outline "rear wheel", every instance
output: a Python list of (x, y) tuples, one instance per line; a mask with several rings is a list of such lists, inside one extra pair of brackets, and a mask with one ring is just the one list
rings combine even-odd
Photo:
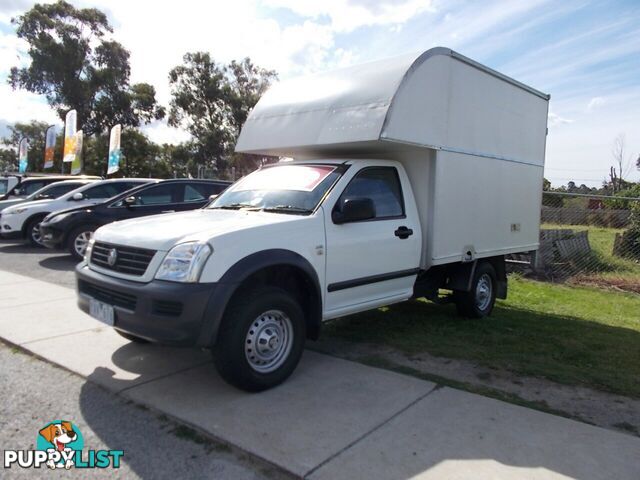
[(481, 262), (476, 267), (469, 292), (454, 292), (454, 300), (459, 314), (469, 318), (482, 318), (488, 316), (492, 311), (495, 303), (496, 295), (496, 277), (495, 270), (491, 264), (486, 262)]
[(84, 257), (87, 247), (97, 227), (94, 225), (83, 225), (73, 229), (69, 234), (67, 238), (67, 250), (76, 260), (81, 261)]
[(26, 236), (27, 241), (30, 245), (36, 247), (43, 247), (40, 230), (40, 224), (44, 218), (44, 216), (40, 216), (29, 220), (25, 228)]
[(276, 386), (289, 377), (299, 362), (305, 342), (305, 323), (303, 311), (294, 296), (282, 289), (275, 287), (259, 287), (243, 295), (237, 295), (225, 314), (219, 332), (217, 342), (213, 349), (213, 357), (217, 369), (226, 382), (247, 391), (260, 391)]

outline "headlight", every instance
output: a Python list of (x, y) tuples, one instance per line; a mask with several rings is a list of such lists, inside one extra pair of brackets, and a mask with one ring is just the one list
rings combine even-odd
[(92, 250), (93, 244), (94, 246), (95, 240), (91, 238), (88, 243), (86, 248), (84, 257), (84, 261), (88, 264), (91, 257)]
[(198, 281), (202, 270), (206, 261), (213, 251), (211, 247), (206, 243), (194, 242), (190, 242), (177, 245), (171, 249), (164, 259), (155, 277), (157, 279), (178, 282), (193, 283)]
[(20, 214), (28, 210), (28, 207), (20, 207), (22, 208), (8, 209), (3, 212), (4, 215)]

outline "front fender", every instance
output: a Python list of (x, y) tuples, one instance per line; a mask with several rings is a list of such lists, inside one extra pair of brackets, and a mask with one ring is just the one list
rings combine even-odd
[(220, 280), (213, 294), (210, 298), (204, 314), (202, 329), (198, 344), (202, 346), (209, 346), (214, 344), (217, 338), (218, 331), (226, 309), (233, 295), (242, 284), (253, 275), (260, 271), (270, 267), (285, 266), (294, 267), (303, 272), (309, 279), (314, 289), (314, 295), (315, 301), (312, 307), (312, 314), (311, 323), (318, 331), (322, 316), (322, 300), (320, 284), (316, 271), (310, 263), (302, 256), (292, 251), (284, 249), (269, 249), (254, 253), (240, 260), (227, 270)]

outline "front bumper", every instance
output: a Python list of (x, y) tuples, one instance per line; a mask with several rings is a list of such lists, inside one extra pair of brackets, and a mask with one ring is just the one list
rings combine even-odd
[(20, 231), (7, 231), (3, 230), (0, 235), (2, 239), (11, 240), (18, 240), (23, 238), (22, 236), (22, 232)]
[(41, 238), (42, 243), (48, 248), (57, 249), (64, 247), (63, 243), (64, 239), (64, 232), (50, 226), (41, 224), (40, 226)]
[(115, 328), (132, 335), (163, 344), (181, 346), (192, 346), (199, 345), (203, 328), (203, 322), (209, 302), (218, 285), (214, 283), (183, 284), (158, 280), (154, 280), (148, 283), (139, 283), (108, 276), (91, 270), (83, 261), (76, 268), (78, 307), (85, 312), (89, 313), (89, 299), (92, 298), (113, 306), (115, 313)]
[(3, 239), (19, 239), (23, 238), (22, 231), (22, 218), (17, 219), (14, 217), (22, 217), (22, 215), (17, 215), (4, 215), (0, 216), (0, 234)]

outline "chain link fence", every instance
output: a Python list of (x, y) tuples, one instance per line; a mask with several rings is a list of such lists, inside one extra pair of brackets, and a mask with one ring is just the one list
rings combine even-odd
[(513, 255), (508, 259), (511, 271), (517, 271), (527, 276), (547, 281), (589, 285), (616, 289), (640, 294), (640, 199), (594, 195), (574, 194), (559, 192), (544, 192), (541, 216), (540, 249), (530, 254)]

